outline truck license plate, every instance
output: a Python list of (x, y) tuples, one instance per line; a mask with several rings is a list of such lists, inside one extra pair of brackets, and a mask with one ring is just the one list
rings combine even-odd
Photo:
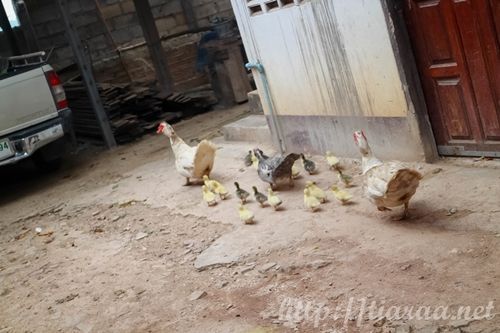
[(13, 155), (14, 155), (12, 151), (9, 143), (8, 140), (0, 140), (0, 160), (2, 160)]

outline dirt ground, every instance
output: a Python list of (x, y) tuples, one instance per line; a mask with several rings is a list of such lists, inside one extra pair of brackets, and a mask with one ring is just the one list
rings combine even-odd
[[(324, 189), (337, 182), (335, 174), (327, 169), (321, 156), (314, 157), (320, 168), (319, 175), (299, 177), (294, 188), (279, 193), (284, 202), (284, 210), (275, 212), (251, 202), (247, 206), (256, 214), (256, 225), (244, 225), (239, 221), (235, 196), (210, 208), (203, 203), (199, 186), (182, 186), (184, 179), (175, 172), (171, 150), (165, 136), (149, 135), (137, 142), (108, 152), (93, 148), (69, 157), (60, 172), (41, 176), (29, 163), (3, 169), (0, 199), (0, 332), (210, 332), (245, 333), (282, 332), (500, 332), (500, 162), (494, 161), (448, 159), (435, 164), (414, 164), (425, 176), (411, 206), (411, 219), (399, 223), (391, 219), (401, 211), (378, 212), (362, 195), (359, 161), (342, 159), (346, 172), (354, 176), (354, 204), (342, 206), (332, 196), (318, 213), (310, 213), (303, 208), (302, 190), (306, 180), (311, 179)], [(257, 143), (225, 142), (220, 138), (220, 126), (246, 115), (245, 105), (234, 109), (211, 112), (174, 125), (179, 135), (192, 145), (204, 138), (214, 139), (219, 148), (213, 176), (232, 190), (235, 179), (247, 189), (256, 184), (263, 192), (265, 187), (252, 168), (244, 168), (242, 157)], [(433, 314), (447, 312), (451, 317), (406, 317), (399, 309), (406, 307), (427, 309)], [(468, 309), (478, 316), (462, 315)]]

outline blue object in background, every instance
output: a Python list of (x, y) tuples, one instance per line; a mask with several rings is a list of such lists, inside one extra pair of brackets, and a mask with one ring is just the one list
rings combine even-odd
[(211, 31), (204, 34), (201, 38), (198, 44), (197, 56), (196, 67), (197, 72), (204, 72), (205, 67), (213, 63), (213, 59), (208, 50), (204, 47), (209, 41), (218, 40), (219, 38), (218, 32)]

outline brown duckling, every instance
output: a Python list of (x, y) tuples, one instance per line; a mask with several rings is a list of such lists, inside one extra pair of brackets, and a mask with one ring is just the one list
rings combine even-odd
[(245, 203), (250, 195), (250, 193), (241, 188), (238, 182), (235, 182), (234, 184), (236, 188), (236, 195), (240, 200), (243, 203)]
[(317, 171), (315, 162), (306, 158), (304, 154), (301, 154), (300, 156), (302, 160), (304, 169), (311, 175), (315, 173)]
[(260, 207), (264, 207), (266, 202), (267, 202), (267, 196), (260, 192), (258, 190), (256, 186), (253, 186), (252, 188), (254, 192), (254, 197), (257, 202), (262, 206)]

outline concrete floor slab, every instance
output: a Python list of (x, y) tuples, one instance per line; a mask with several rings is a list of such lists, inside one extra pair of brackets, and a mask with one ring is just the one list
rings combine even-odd
[(226, 141), (236, 141), (257, 142), (265, 144), (271, 144), (272, 140), (271, 133), (268, 127), (267, 121), (265, 115), (251, 115), (232, 123), (224, 126), (223, 129), (224, 137)]

